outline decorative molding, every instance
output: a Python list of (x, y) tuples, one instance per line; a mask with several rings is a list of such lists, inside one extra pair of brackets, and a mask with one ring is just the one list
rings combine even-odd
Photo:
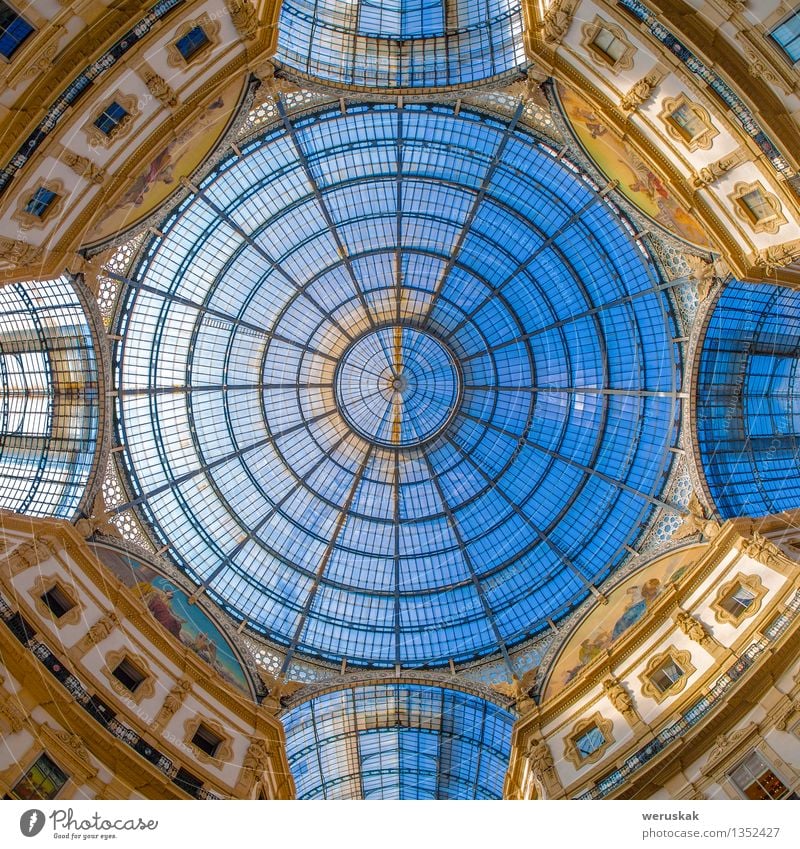
[[(598, 761), (615, 740), (612, 733), (613, 725), (612, 721), (604, 718), (598, 711), (590, 716), (582, 718), (575, 724), (567, 737), (565, 739), (564, 756), (578, 769), (590, 763)], [(604, 738), (604, 743), (589, 755), (582, 757), (577, 749), (576, 739), (595, 725)]]
[(556, 47), (560, 44), (568, 31), (580, 0), (552, 0), (551, 4), (544, 13), (540, 27), (542, 39), (549, 46)]
[(225, 0), (225, 4), (231, 17), (235, 28), (244, 41), (249, 41), (255, 39), (258, 29), (258, 16), (255, 8), (249, 0)]
[(86, 157), (74, 152), (68, 148), (62, 147), (58, 154), (58, 160), (66, 165), (76, 174), (91, 183), (97, 185), (102, 184), (105, 180), (107, 175), (105, 169), (97, 165)]
[[(691, 152), (698, 150), (707, 150), (712, 147), (713, 139), (720, 133), (713, 125), (709, 112), (701, 105), (689, 99), (686, 94), (682, 93), (676, 97), (667, 98), (662, 101), (662, 107), (658, 116), (664, 125), (668, 135), (685, 146)], [(676, 121), (674, 115), (680, 109), (686, 110), (697, 119), (701, 126), (700, 130), (691, 134)]]
[(638, 725), (642, 720), (635, 707), (633, 699), (630, 693), (617, 680), (612, 677), (603, 681), (603, 688), (606, 696), (612, 705), (623, 717), (627, 721), (629, 725), (634, 726)]
[[(678, 650), (675, 646), (671, 645), (664, 651), (652, 657), (647, 664), (644, 671), (639, 675), (643, 695), (650, 697), (659, 704), (667, 699), (680, 693), (686, 686), (691, 675), (696, 671), (696, 667), (692, 664), (690, 652), (685, 650)], [(668, 660), (674, 661), (682, 671), (682, 675), (669, 687), (662, 691), (653, 683), (651, 676)]]
[(167, 695), (153, 722), (152, 726), (154, 730), (159, 730), (165, 727), (172, 717), (178, 710), (191, 690), (192, 686), (192, 680), (188, 678), (182, 678), (177, 681)]
[[(167, 56), (167, 64), (171, 67), (183, 69), (206, 60), (211, 52), (220, 44), (220, 22), (211, 19), (208, 13), (203, 13), (200, 17), (184, 22), (173, 34), (166, 46)], [(176, 42), (197, 27), (202, 27), (208, 41), (186, 60), (176, 46)]]
[(144, 82), (150, 94), (158, 100), (164, 108), (172, 109), (178, 105), (178, 99), (175, 92), (162, 76), (161, 76), (148, 65), (144, 65), (139, 70), (139, 74)]
[[(767, 593), (767, 589), (757, 575), (750, 575), (740, 572), (729, 581), (721, 585), (710, 608), (714, 611), (715, 620), (720, 623), (729, 623), (737, 627), (745, 619), (754, 615), (760, 610), (764, 597)], [(723, 600), (736, 590), (738, 585), (752, 592), (754, 597), (750, 605), (737, 616), (731, 613), (722, 606)]]
[(700, 620), (694, 617), (688, 612), (684, 610), (678, 610), (675, 614), (675, 621), (680, 631), (702, 647), (713, 653), (717, 643)]
[(629, 115), (636, 111), (649, 100), (654, 91), (665, 77), (667, 73), (665, 69), (657, 68), (635, 83), (628, 92), (623, 95), (620, 99), (619, 104), (622, 111)]
[(702, 167), (692, 177), (692, 182), (696, 189), (705, 188), (714, 183), (725, 174), (731, 170), (749, 160), (749, 154), (745, 147), (739, 147), (734, 151), (707, 165)]
[[(736, 215), (750, 226), (754, 233), (762, 233), (775, 234), (787, 221), (782, 209), (780, 201), (776, 195), (767, 192), (760, 180), (753, 182), (737, 182), (734, 186), (734, 191), (727, 196), (732, 203)], [(757, 219), (744, 203), (743, 198), (757, 190), (771, 210), (771, 214)]]
[(680, 540), (698, 533), (711, 540), (718, 536), (721, 527), (718, 521), (710, 518), (711, 512), (705, 508), (698, 497), (697, 493), (693, 491), (689, 499), (687, 507), (688, 512), (682, 524), (673, 534), (673, 539)]
[[(596, 64), (615, 74), (622, 70), (630, 70), (633, 66), (633, 57), (637, 49), (630, 41), (625, 30), (617, 24), (606, 20), (597, 14), (592, 22), (583, 24), (582, 31), (581, 45)], [(602, 50), (595, 43), (595, 39), (602, 30), (609, 32), (614, 38), (623, 43), (624, 48), (620, 56), (614, 59)]]
[(81, 656), (90, 650), (93, 646), (97, 645), (103, 641), (119, 626), (120, 622), (119, 618), (116, 612), (112, 611), (108, 611), (93, 624), (78, 644), (77, 649)]
[[(768, 273), (772, 273), (791, 264), (800, 259), (800, 238), (776, 245), (771, 245), (764, 249), (757, 250), (752, 256), (752, 261), (755, 266), (763, 269)], [(0, 245), (0, 254), (3, 249)]]

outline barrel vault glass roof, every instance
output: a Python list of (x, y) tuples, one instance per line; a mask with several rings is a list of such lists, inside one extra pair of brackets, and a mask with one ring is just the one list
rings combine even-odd
[(528, 64), (524, 51), (522, 10), (520, 0), (285, 0), (281, 7), (277, 62), (288, 70), (338, 86), (364, 88), (426, 89), (472, 85), (507, 76), (517, 76)]
[(118, 429), (137, 505), (178, 564), (223, 607), (286, 649), (286, 669), (295, 654), (376, 667), (442, 665), (505, 652), (566, 614), (620, 563), (659, 504), (677, 434), (680, 377), (679, 346), (665, 286), (632, 230), (597, 185), (513, 120), (448, 105), (350, 105), (283, 120), (218, 165), (161, 225), (127, 282), (117, 325), (124, 340), (117, 345)]
[(697, 433), (703, 468), (715, 504), (724, 517), (759, 516), (796, 508), (800, 500), (800, 293), (785, 287), (734, 281), (723, 290), (710, 319), (705, 336), (697, 385)]
[(73, 518), (87, 485), (97, 442), (98, 422), (97, 368), (92, 338), (84, 310), (72, 285), (65, 277), (57, 280), (23, 282), (0, 287), (0, 507), (28, 515)]
[(307, 701), (284, 714), (288, 756), (299, 799), (500, 799), (510, 754), (510, 739), (514, 716), (493, 703), (456, 690), (408, 684), (387, 684), (337, 690)]

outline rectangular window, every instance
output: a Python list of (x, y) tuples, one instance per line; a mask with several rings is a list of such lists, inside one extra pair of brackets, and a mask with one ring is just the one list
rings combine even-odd
[(592, 726), (576, 737), (574, 741), (577, 752), (582, 759), (587, 757), (602, 747), (606, 741), (604, 735), (597, 726)]
[(46, 754), (42, 754), (13, 788), (10, 794), (16, 799), (51, 799), (55, 798), (69, 778)]
[(31, 198), (26, 205), (25, 210), (29, 214), (39, 218), (44, 218), (47, 211), (58, 197), (56, 193), (43, 187), (38, 187)]
[(738, 583), (735, 588), (721, 600), (720, 606), (734, 617), (738, 618), (744, 614), (756, 598), (755, 593)]
[(14, 53), (21, 45), (34, 31), (34, 27), (6, 3), (0, 0), (0, 54), (7, 59), (11, 58)]
[(676, 663), (674, 659), (669, 658), (651, 674), (651, 680), (653, 684), (659, 692), (663, 693), (670, 689), (676, 682), (680, 680), (684, 673), (680, 666)]
[(118, 102), (114, 101), (94, 120), (94, 125), (103, 132), (107, 136), (111, 137), (116, 130), (129, 114)]
[(729, 774), (731, 779), (744, 798), (755, 800), (796, 799), (797, 795), (791, 792), (772, 767), (760, 753), (753, 752)]
[(205, 46), (209, 44), (209, 40), (205, 32), (201, 26), (196, 26), (185, 35), (176, 41), (175, 45), (182, 56), (187, 61)]
[(796, 9), (790, 16), (785, 19), (771, 31), (770, 37), (784, 53), (792, 63), (797, 62), (800, 58), (800, 9)]
[(613, 63), (618, 62), (624, 55), (626, 48), (626, 43), (619, 39), (609, 30), (603, 27), (597, 33), (592, 40), (592, 44), (596, 49), (607, 57)]
[(75, 603), (57, 583), (56, 585), (39, 597), (55, 618), (59, 619), (76, 606)]
[(749, 218), (755, 223), (762, 221), (768, 218), (774, 217), (775, 213), (772, 207), (764, 196), (760, 189), (754, 188), (739, 197), (739, 201)]
[(706, 129), (705, 125), (690, 107), (688, 103), (681, 103), (672, 112), (669, 116), (669, 119), (682, 135), (689, 141), (693, 140)]
[(134, 693), (144, 680), (146, 675), (140, 671), (130, 659), (124, 658), (112, 672), (113, 676), (119, 681), (131, 692)]
[(197, 729), (192, 739), (192, 743), (199, 749), (211, 757), (213, 757), (223, 740), (214, 732), (206, 726), (201, 723)]

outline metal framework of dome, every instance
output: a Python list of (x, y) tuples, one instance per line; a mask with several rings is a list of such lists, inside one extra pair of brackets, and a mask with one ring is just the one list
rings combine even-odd
[(290, 117), (279, 102), (282, 120), (218, 164), (160, 225), (131, 274), (117, 320), (117, 427), (137, 505), (172, 558), (226, 610), (285, 649), (285, 670), (295, 654), (369, 667), (434, 666), (507, 652), (569, 612), (618, 566), (660, 503), (677, 435), (681, 365), (670, 301), (654, 264), (631, 227), (599, 186), (521, 125), (521, 106), (511, 119), (461, 104), (351, 104)]

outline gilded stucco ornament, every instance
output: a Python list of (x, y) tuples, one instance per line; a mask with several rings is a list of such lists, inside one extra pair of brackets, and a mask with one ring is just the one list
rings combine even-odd
[(289, 697), (302, 688), (304, 684), (300, 682), (286, 679), (279, 675), (275, 676), (260, 668), (256, 671), (269, 692), (262, 702), (263, 707), (270, 713), (277, 713), (282, 707), (281, 700)]
[(630, 90), (623, 95), (619, 102), (620, 107), (626, 114), (630, 114), (636, 111), (650, 99), (653, 93), (664, 77), (664, 72), (660, 70), (652, 71), (633, 85)]
[(255, 9), (252, 3), (247, 0), (225, 0), (225, 4), (231, 16), (233, 23), (243, 40), (248, 41), (256, 38), (258, 27), (258, 17)]
[(68, 149), (64, 148), (58, 159), (69, 167), (77, 175), (84, 178), (91, 183), (97, 185), (103, 183), (106, 178), (106, 171), (92, 162), (87, 158)]
[(540, 26), (544, 42), (552, 47), (559, 46), (570, 26), (578, 4), (576, 0), (554, 0), (545, 12)]
[(720, 523), (709, 517), (707, 512), (694, 492), (693, 492), (687, 505), (688, 513), (685, 517), (683, 522), (673, 534), (673, 540), (680, 540), (699, 533), (709, 540), (717, 536), (720, 530)]
[(680, 610), (676, 615), (675, 620), (679, 629), (694, 642), (705, 648), (713, 646), (714, 642), (713, 638), (707, 630), (704, 624), (686, 611)]
[(795, 260), (800, 259), (800, 239), (795, 239), (781, 244), (768, 246), (767, 248), (756, 251), (753, 257), (753, 262), (756, 267), (763, 268), (768, 274), (793, 263)]
[(178, 99), (176, 94), (163, 77), (150, 68), (146, 68), (143, 73), (143, 79), (150, 93), (166, 108), (172, 108), (178, 105)]
[(24, 266), (37, 264), (42, 261), (44, 253), (43, 249), (32, 245), (23, 241), (0, 237), (0, 255), (5, 260), (16, 266)]
[(90, 627), (84, 636), (81, 641), (81, 648), (87, 650), (93, 646), (98, 644), (104, 640), (119, 626), (120, 622), (118, 615), (113, 611), (108, 611)]
[(709, 164), (700, 168), (692, 177), (692, 182), (695, 188), (699, 189), (704, 188), (714, 183), (728, 172), (748, 160), (748, 152), (741, 147)]
[(615, 678), (610, 678), (603, 681), (604, 692), (612, 705), (623, 717), (631, 726), (640, 721), (640, 717), (634, 705), (632, 697), (629, 693)]
[(191, 689), (192, 685), (192, 681), (186, 678), (181, 678), (175, 684), (169, 692), (166, 697), (154, 720), (153, 727), (157, 729), (163, 728), (180, 707)]
[(534, 667), (523, 674), (522, 679), (514, 674), (510, 683), (506, 682), (495, 683), (490, 685), (493, 690), (514, 701), (516, 708), (521, 715), (527, 714), (536, 709), (536, 704), (529, 694), (530, 689), (532, 688), (538, 671), (538, 667)]
[(745, 540), (742, 546), (742, 551), (746, 554), (764, 565), (773, 568), (780, 565), (787, 559), (776, 545), (757, 532), (753, 532), (752, 536), (747, 540)]
[(0, 703), (0, 713), (7, 721), (10, 727), (11, 733), (17, 733), (24, 728), (27, 718), (25, 714), (20, 708), (17, 699), (12, 696), (6, 696)]

